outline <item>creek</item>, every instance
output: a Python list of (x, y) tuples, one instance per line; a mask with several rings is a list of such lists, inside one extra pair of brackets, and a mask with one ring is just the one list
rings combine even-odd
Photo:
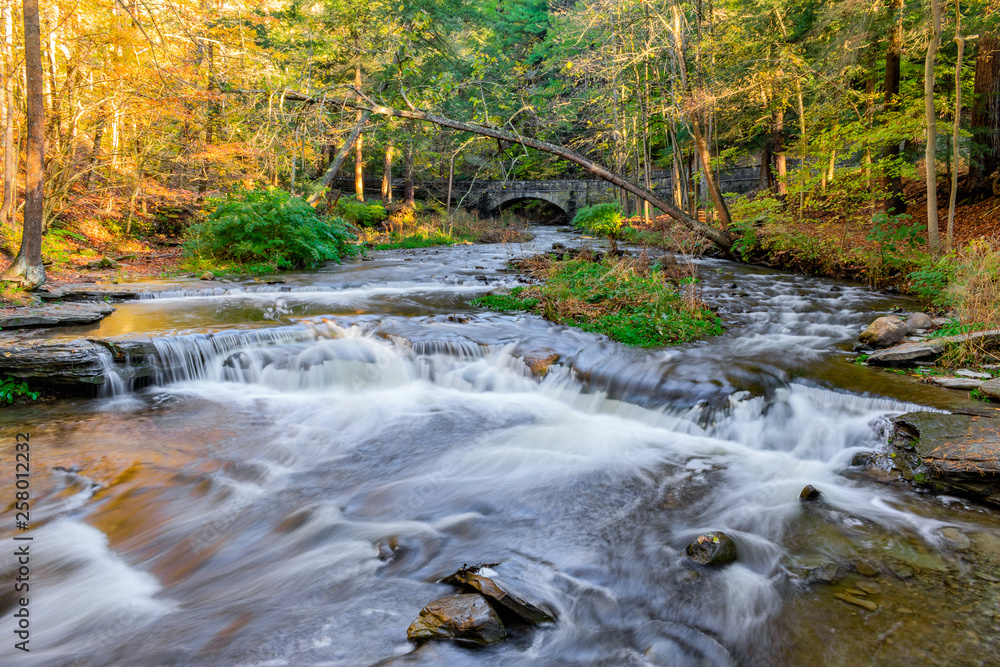
[[(1000, 647), (1000, 520), (996, 512), (960, 499), (926, 494), (850, 465), (855, 454), (884, 448), (890, 417), (915, 409), (956, 410), (969, 403), (963, 392), (939, 389), (849, 362), (858, 332), (880, 313), (914, 304), (851, 284), (710, 259), (699, 260), (702, 298), (718, 310), (729, 330), (717, 338), (671, 348), (639, 350), (529, 315), (489, 313), (469, 307), (469, 300), (518, 280), (505, 263), (559, 244), (590, 242), (543, 226), (531, 243), (388, 251), (314, 271), (287, 274), (283, 286), (211, 286), (196, 280), (160, 284), (170, 288), (124, 304), (100, 324), (46, 332), (49, 338), (132, 336), (152, 338), (162, 370), (148, 387), (109, 382), (104, 395), (0, 410), (4, 433), (30, 431), (32, 447), (32, 651), (17, 664), (60, 665), (606, 665), (997, 664)], [(516, 561), (538, 597), (557, 611), (557, 623), (510, 629), (509, 639), (483, 649), (433, 641), (417, 649), (405, 632), (425, 604), (454, 590), (437, 581), (465, 564)], [(723, 531), (737, 542), (738, 562), (716, 569), (694, 567), (680, 555), (687, 544), (710, 529)], [(14, 560), (2, 557), (0, 656), (11, 656)], [(873, 612), (835, 597), (860, 586), (876, 608)], [(533, 374), (524, 361), (555, 355), (559, 360), (542, 376)], [(823, 496), (803, 504), (798, 493), (811, 483)], [(7, 511), (0, 538), (10, 545), (12, 512)]]

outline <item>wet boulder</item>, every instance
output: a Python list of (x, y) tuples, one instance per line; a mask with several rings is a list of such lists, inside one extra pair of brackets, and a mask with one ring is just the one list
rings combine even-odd
[(819, 499), (822, 493), (812, 485), (806, 485), (800, 493), (800, 500), (805, 501), (810, 501)]
[(555, 613), (549, 606), (537, 599), (537, 594), (532, 591), (532, 586), (523, 568), (518, 566), (518, 562), (508, 562), (501, 564), (486, 564), (462, 568), (442, 581), (464, 589), (475, 591), (487, 598), (494, 607), (503, 613), (509, 613), (526, 622), (535, 624), (555, 621)]
[(993, 379), (995, 380), (986, 381), (978, 387), (979, 392), (985, 397), (993, 401), (1000, 401), (1000, 379)]
[(423, 641), (435, 639), (452, 639), (484, 645), (505, 639), (506, 631), (500, 618), (484, 597), (474, 594), (460, 594), (449, 596), (433, 601), (422, 609), (418, 617), (407, 629), (407, 638), (413, 641)]
[(726, 565), (736, 560), (737, 554), (735, 542), (719, 530), (703, 534), (685, 548), (684, 555), (692, 561), (701, 565), (716, 566)]
[(885, 316), (877, 319), (858, 337), (861, 342), (876, 348), (889, 347), (901, 341), (907, 335), (907, 325), (897, 316)]
[(911, 333), (918, 330), (925, 330), (930, 329), (934, 326), (931, 319), (927, 314), (920, 312), (913, 313), (908, 316), (906, 322), (907, 331)]
[(962, 414), (946, 414), (926, 412), (910, 412), (895, 419), (891, 443), (895, 450), (894, 463), (903, 477), (933, 491), (966, 496), (991, 504), (1000, 505), (1000, 419)]

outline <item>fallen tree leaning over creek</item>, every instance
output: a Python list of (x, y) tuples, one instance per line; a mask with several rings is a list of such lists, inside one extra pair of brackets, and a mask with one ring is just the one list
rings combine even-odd
[[(648, 202), (684, 226), (713, 243), (728, 256), (732, 256), (733, 238), (728, 231), (711, 227), (684, 212), (653, 192), (634, 183), (598, 163), (571, 149), (497, 128), (452, 119), (416, 109), (405, 110), (379, 105), (359, 91), (355, 91), (362, 102), (354, 100), (343, 101), (323, 100), (324, 103), (351, 107), (363, 112), (366, 121), (369, 114), (428, 122), (439, 126), (489, 137), (518, 144), (554, 155), (579, 165), (592, 174), (619, 187)], [(339, 168), (357, 135), (359, 127), (355, 129), (338, 153), (339, 158), (327, 173), (330, 177)], [(285, 100), (315, 103), (321, 101), (296, 93), (286, 93)]]

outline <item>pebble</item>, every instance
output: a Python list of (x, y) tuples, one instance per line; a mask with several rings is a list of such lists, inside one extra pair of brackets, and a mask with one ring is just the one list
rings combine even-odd
[(871, 595), (875, 595), (881, 593), (882, 589), (878, 584), (872, 582), (864, 581), (860, 581), (855, 584), (857, 588), (862, 590)]
[(835, 593), (834, 597), (849, 604), (851, 604), (865, 609), (872, 612), (878, 610), (878, 605), (874, 602), (854, 597), (845, 593)]

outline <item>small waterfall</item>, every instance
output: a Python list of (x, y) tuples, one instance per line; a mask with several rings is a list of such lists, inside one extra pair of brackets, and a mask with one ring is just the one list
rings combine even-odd
[(99, 361), (102, 368), (105, 381), (100, 387), (99, 392), (99, 396), (103, 398), (111, 398), (123, 396), (129, 393), (131, 389), (131, 383), (122, 378), (116, 369), (112, 353), (108, 350), (100, 347), (97, 352)]

